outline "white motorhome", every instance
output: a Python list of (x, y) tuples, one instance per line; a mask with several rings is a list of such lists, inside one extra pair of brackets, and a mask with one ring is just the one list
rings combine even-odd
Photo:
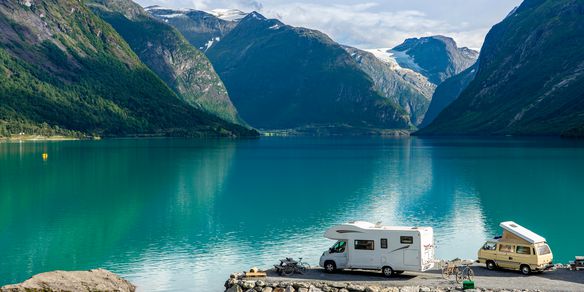
[(425, 271), (432, 268), (434, 264), (434, 246), (433, 229), (429, 227), (415, 227), (385, 226), (362, 221), (356, 221), (334, 226), (325, 232), (324, 237), (338, 241), (334, 245), (322, 254), (319, 264), (328, 272), (333, 272), (338, 269), (358, 269), (381, 270), (384, 275), (388, 277), (408, 271)]

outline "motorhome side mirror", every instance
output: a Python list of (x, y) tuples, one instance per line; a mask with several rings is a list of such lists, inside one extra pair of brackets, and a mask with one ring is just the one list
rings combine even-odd
[(329, 248), (329, 253), (333, 253), (333, 248)]

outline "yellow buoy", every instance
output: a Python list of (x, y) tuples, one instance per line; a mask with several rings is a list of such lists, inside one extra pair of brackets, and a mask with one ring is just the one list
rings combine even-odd
[(42, 159), (46, 161), (48, 158), (48, 154), (47, 153), (43, 153), (42, 155)]

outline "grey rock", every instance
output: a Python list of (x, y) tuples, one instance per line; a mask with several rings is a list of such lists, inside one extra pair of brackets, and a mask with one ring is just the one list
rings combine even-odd
[(247, 289), (251, 289), (255, 287), (255, 282), (251, 281), (244, 281), (242, 287), (242, 288)]
[(352, 284), (352, 283), (348, 285), (347, 288), (349, 291), (362, 292), (366, 291), (365, 290), (365, 287), (360, 285)]
[(268, 286), (266, 288), (265, 286), (262, 290), (262, 292), (272, 292), (273, 290), (273, 288)]
[(243, 292), (243, 290), (240, 285), (235, 285), (226, 290), (226, 292)]

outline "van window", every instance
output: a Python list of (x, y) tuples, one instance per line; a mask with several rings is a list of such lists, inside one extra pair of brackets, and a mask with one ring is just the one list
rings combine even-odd
[(548, 245), (546, 244), (544, 244), (537, 247), (537, 254), (540, 255), (546, 255), (551, 253), (551, 251)]
[(372, 240), (356, 240), (354, 241), (355, 249), (358, 250), (374, 250), (374, 241)]
[(496, 250), (496, 243), (494, 242), (486, 242), (483, 247), (483, 250)]
[(531, 253), (531, 248), (529, 247), (521, 246), (517, 246), (516, 248), (516, 252), (517, 254), (530, 255)]
[(400, 236), (400, 243), (403, 244), (413, 244), (413, 237), (411, 236)]
[(504, 252), (513, 252), (513, 246), (511, 245), (504, 244), (500, 244), (499, 247), (499, 251)]
[(380, 242), (381, 244), (381, 248), (383, 249), (387, 249), (388, 243), (387, 239), (386, 238), (382, 238)]

